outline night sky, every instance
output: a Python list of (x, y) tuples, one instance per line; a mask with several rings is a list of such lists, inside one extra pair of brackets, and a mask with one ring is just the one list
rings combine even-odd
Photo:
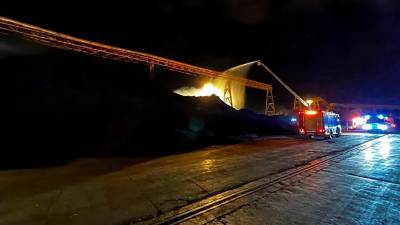
[[(48, 9), (34, 10), (21, 12), (16, 9), (0, 8), (0, 15), (79, 37), (122, 47), (154, 54), (221, 71), (235, 65), (259, 59), (277, 73), (294, 89), (302, 96), (321, 96), (331, 102), (358, 103), (400, 104), (400, 92), (398, 88), (400, 81), (400, 2), (393, 0), (242, 0), (212, 0), (198, 1), (190, 0), (160, 1), (132, 1), (132, 6), (109, 2), (91, 7), (81, 6), (71, 3), (67, 5), (53, 5)], [(41, 56), (48, 54), (49, 50), (25, 43), (0, 37), (0, 62), (12, 57)], [(249, 78), (273, 84), (278, 97), (287, 101), (290, 97), (279, 85), (259, 71), (254, 71)], [(172, 76), (169, 85), (175, 87), (186, 85), (178, 83)]]

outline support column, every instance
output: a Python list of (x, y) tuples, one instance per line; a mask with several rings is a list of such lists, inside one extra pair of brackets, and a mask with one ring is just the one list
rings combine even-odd
[(269, 116), (275, 114), (275, 110), (274, 101), (272, 93), (272, 89), (268, 90), (267, 89), (266, 96), (266, 107), (265, 114)]
[(293, 111), (296, 112), (300, 111), (302, 110), (302, 106), (299, 100), (298, 100), (295, 96), (293, 106)]
[(224, 91), (224, 102), (228, 104), (232, 107), (233, 107), (233, 103), (231, 89), (231, 83), (230, 81), (226, 81)]

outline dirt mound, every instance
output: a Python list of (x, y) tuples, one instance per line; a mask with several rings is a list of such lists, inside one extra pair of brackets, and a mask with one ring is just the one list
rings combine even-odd
[(62, 59), (32, 58), (2, 61), (3, 70), (8, 73), (9, 103), (5, 103), (6, 115), (3, 119), (4, 128), (8, 131), (3, 146), (10, 146), (4, 149), (5, 155), (21, 161), (41, 161), (98, 155), (163, 154), (214, 144), (229, 143), (235, 141), (235, 137), (251, 134), (259, 135), (286, 132), (290, 132), (290, 126), (280, 118), (258, 115), (246, 110), (234, 110), (215, 96), (205, 97), (183, 97), (172, 92), (156, 81), (149, 81), (145, 73), (129, 74), (126, 64), (112, 63), (96, 60), (83, 59), (84, 63), (75, 63), (69, 55), (67, 63)]

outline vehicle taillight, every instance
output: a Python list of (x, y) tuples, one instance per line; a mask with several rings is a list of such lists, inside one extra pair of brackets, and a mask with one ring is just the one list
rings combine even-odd
[(323, 128), (321, 128), (317, 131), (320, 133), (325, 133), (325, 129)]
[(308, 110), (304, 112), (306, 113), (304, 114), (309, 115), (316, 115), (318, 112), (314, 110)]

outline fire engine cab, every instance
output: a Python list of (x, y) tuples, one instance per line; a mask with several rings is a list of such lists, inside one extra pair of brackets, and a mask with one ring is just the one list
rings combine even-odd
[(317, 136), (321, 136), (327, 138), (331, 138), (335, 135), (338, 138), (341, 134), (342, 130), (341, 128), (339, 114), (333, 112), (318, 110), (304, 110), (298, 112), (298, 123), (299, 133), (302, 135), (306, 135), (310, 137)]

